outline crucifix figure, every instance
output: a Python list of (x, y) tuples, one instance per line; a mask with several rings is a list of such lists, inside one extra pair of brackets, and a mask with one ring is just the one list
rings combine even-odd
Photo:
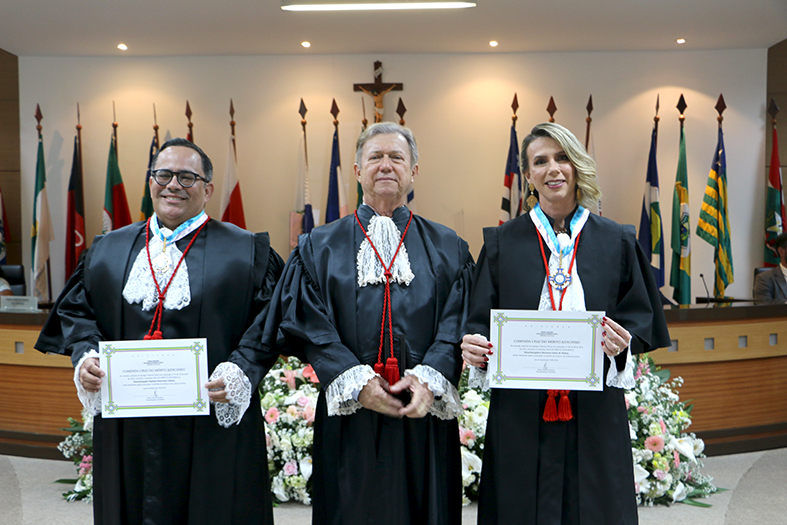
[(375, 114), (374, 123), (382, 122), (384, 110), (383, 99), (384, 95), (392, 91), (400, 91), (404, 88), (402, 83), (384, 83), (382, 80), (382, 64), (379, 60), (374, 63), (374, 83), (354, 84), (354, 91), (361, 91), (373, 97), (375, 108), (374, 107)]

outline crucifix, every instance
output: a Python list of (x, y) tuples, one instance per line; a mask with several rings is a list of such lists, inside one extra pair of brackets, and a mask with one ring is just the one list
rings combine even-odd
[(361, 91), (373, 97), (375, 108), (374, 107), (375, 114), (374, 123), (382, 122), (384, 110), (383, 101), (384, 95), (392, 91), (400, 91), (404, 88), (402, 83), (384, 83), (382, 79), (382, 63), (379, 61), (374, 61), (374, 83), (354, 84), (354, 91)]

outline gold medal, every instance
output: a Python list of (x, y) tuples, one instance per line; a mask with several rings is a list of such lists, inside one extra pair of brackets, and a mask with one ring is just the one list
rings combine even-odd
[(154, 257), (152, 261), (153, 266), (153, 270), (159, 275), (167, 273), (171, 269), (172, 265), (172, 261), (169, 255), (164, 250), (163, 252)]

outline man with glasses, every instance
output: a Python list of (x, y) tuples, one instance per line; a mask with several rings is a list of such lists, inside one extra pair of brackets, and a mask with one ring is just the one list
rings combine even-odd
[[(75, 381), (81, 402), (96, 415), (94, 430), (94, 523), (233, 523), (242, 524), (273, 523), (264, 430), (257, 387), (277, 355), (269, 353), (249, 327), (257, 315), (264, 316), (283, 265), (265, 233), (251, 234), (233, 225), (210, 219), (203, 210), (214, 192), (211, 161), (199, 147), (184, 139), (173, 139), (165, 143), (153, 160), (149, 183), (155, 214), (147, 221), (130, 225), (97, 238), (58, 299), (36, 345), (39, 350), (70, 355), (75, 367)], [(101, 418), (100, 386), (106, 377), (97, 357), (98, 341), (193, 338), (207, 338), (210, 399), (216, 416)]]

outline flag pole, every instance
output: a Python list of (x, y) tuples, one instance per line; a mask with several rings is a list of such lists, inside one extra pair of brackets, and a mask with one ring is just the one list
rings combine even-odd
[(302, 117), (301, 122), (303, 133), (304, 144), (305, 164), (308, 171), (308, 158), (307, 139), (306, 128), (307, 122), (305, 118), (306, 112), (308, 111), (302, 98), (300, 102), (299, 113)]
[(157, 123), (156, 107), (155, 103), (153, 103), (153, 107), (154, 123), (153, 128), (154, 132), (156, 149), (158, 150), (160, 145), (159, 136), (159, 127)]
[(187, 116), (188, 122), (188, 137), (187, 135), (188, 140), (194, 143), (193, 124), (191, 121), (192, 112), (190, 106), (188, 99), (187, 101), (185, 115)]
[(78, 148), (78, 153), (80, 161), (80, 167), (81, 169), (82, 155), (82, 149), (81, 132), (82, 128), (81, 123), (81, 119), (79, 103), (77, 103), (77, 117), (78, 123), (76, 127), (77, 132)]
[(586, 130), (585, 143), (584, 145), (587, 152), (589, 145), (591, 126), (592, 121), (591, 114), (593, 110), (592, 94), (590, 94), (588, 102), (586, 108), (588, 116), (586, 118)]
[(550, 124), (555, 122), (554, 115), (557, 110), (557, 107), (555, 103), (554, 99), (551, 95), (550, 98), (548, 105), (546, 109), (547, 111), (550, 116), (549, 120)]
[(113, 101), (113, 125), (112, 123), (113, 131), (113, 138), (115, 145), (115, 153), (117, 158), (119, 159), (118, 142), (118, 136), (117, 132), (118, 124), (116, 116), (115, 101)]
[(235, 112), (234, 107), (233, 101), (231, 98), (229, 113), (231, 118), (230, 122), (231, 132), (231, 137), (233, 150), (233, 154), (236, 162), (237, 162), (236, 139), (235, 132), (235, 127), (236, 123), (234, 117)]
[(658, 115), (659, 109), (659, 96), (657, 93), (657, 99), (655, 107), (654, 126), (656, 144), (657, 146), (658, 134), (658, 126), (660, 119)]
[[(43, 115), (40, 109), (40, 105), (37, 104), (35, 116), (37, 123), (36, 130), (37, 128), (39, 143), (42, 139), (42, 129), (41, 120), (43, 119)], [(48, 257), (46, 266), (47, 280), (47, 303), (51, 301), (51, 274), (50, 261)], [(39, 242), (38, 236), (39, 238), (38, 232), (37, 235), (36, 242)], [(32, 261), (32, 264), (35, 265), (35, 261)], [(32, 269), (35, 275), (35, 268)], [(49, 242), (48, 238), (45, 242)], [(32, 284), (35, 286), (35, 283)]]
[(401, 97), (400, 96), (396, 112), (400, 118), (399, 122), (400, 126), (404, 126), (405, 125), (404, 114), (405, 114), (407, 110), (403, 102)]

